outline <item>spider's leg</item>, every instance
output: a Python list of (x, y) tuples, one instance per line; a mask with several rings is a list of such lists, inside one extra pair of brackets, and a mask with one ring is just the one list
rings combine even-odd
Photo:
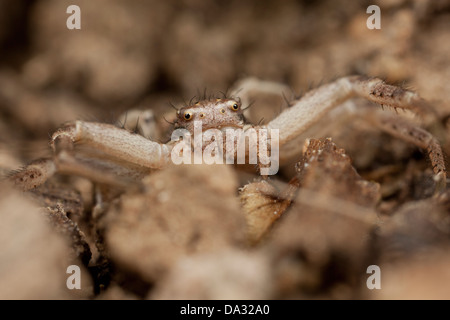
[[(359, 76), (352, 76), (342, 78), (313, 90), (308, 93), (295, 103), (291, 108), (287, 109), (266, 125), (270, 129), (279, 129), (279, 140), (280, 148), (294, 139), (317, 122), (328, 112), (349, 99), (356, 97), (361, 97), (379, 104), (394, 108), (407, 109), (424, 116), (429, 115), (435, 115), (432, 108), (414, 92), (390, 85), (379, 79)], [(432, 135), (424, 130), (400, 121), (399, 117), (394, 120), (388, 120), (386, 116), (380, 124), (381, 128), (420, 147), (428, 150), (433, 167), (440, 189), (445, 185), (445, 166), (440, 145)], [(397, 119), (399, 121), (396, 127)]]
[(8, 179), (16, 186), (21, 189), (25, 190), (29, 190), (35, 188), (40, 185), (46, 182), (56, 171), (56, 166), (52, 159), (40, 159), (33, 162), (21, 169), (13, 172), (8, 175)]
[(154, 168), (162, 168), (169, 160), (170, 148), (166, 145), (148, 140), (141, 136), (108, 124), (76, 121), (60, 129), (52, 135), (51, 144), (55, 154), (54, 160), (40, 160), (11, 175), (9, 178), (26, 190), (34, 188), (42, 184), (57, 171), (64, 174), (72, 174), (85, 177), (95, 182), (112, 185), (125, 186), (128, 182), (137, 180)]
[(386, 105), (395, 108), (408, 109), (421, 114), (431, 113), (432, 111), (420, 97), (415, 93), (395, 86), (389, 85), (377, 78), (370, 78), (359, 76), (351, 76), (342, 78), (328, 84), (323, 85), (309, 92), (278, 116), (268, 123), (267, 127), (270, 129), (280, 129), (279, 138), (280, 147), (292, 140), (317, 122), (323, 115), (347, 100), (356, 97), (362, 97), (382, 105)]
[(427, 150), (430, 161), (435, 175), (437, 191), (444, 190), (446, 183), (446, 172), (444, 159), (442, 150), (439, 143), (434, 136), (427, 131), (410, 123), (401, 117), (395, 117), (391, 115), (375, 113), (377, 116), (370, 118), (371, 122), (375, 123), (379, 128), (394, 136), (404, 140), (413, 144), (420, 148)]
[(125, 163), (119, 163), (86, 155), (82, 153), (76, 153), (71, 150), (62, 148), (56, 153), (55, 160), (57, 171), (62, 174), (76, 175), (79, 176), (84, 177), (94, 182), (107, 185), (111, 185), (124, 188), (130, 186), (130, 182), (135, 182), (148, 172), (148, 168), (136, 166), (130, 166)]
[[(54, 133), (52, 139), (51, 144), (56, 152), (58, 147), (57, 143), (66, 137), (74, 144), (86, 145), (90, 148), (101, 152), (106, 155), (113, 157), (123, 162), (128, 162), (140, 166), (148, 168), (160, 168), (169, 162), (170, 154), (170, 149), (167, 145), (151, 141), (139, 135), (131, 133), (125, 130), (109, 124), (79, 121), (76, 121), (61, 129)], [(63, 145), (67, 145), (66, 141)]]
[(139, 135), (131, 133), (126, 130), (108, 124), (77, 121), (59, 130), (53, 135), (51, 143), (56, 155), (55, 161), (60, 172), (84, 176), (95, 182), (107, 184), (119, 185), (138, 180), (153, 168), (160, 168), (168, 162), (169, 153), (169, 146), (151, 141)]

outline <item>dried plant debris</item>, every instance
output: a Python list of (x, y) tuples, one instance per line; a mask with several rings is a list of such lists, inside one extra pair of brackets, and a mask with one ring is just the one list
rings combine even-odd
[(52, 226), (58, 233), (62, 234), (70, 239), (71, 243), (72, 255), (75, 258), (80, 258), (84, 265), (88, 265), (91, 258), (91, 252), (85, 236), (83, 232), (79, 228), (77, 224), (67, 217), (67, 214), (64, 210), (63, 205), (57, 205), (56, 208), (47, 208), (48, 212), (47, 216)]
[(68, 184), (58, 184), (53, 182), (49, 182), (35, 189), (30, 190), (30, 194), (44, 207), (48, 207), (55, 210), (64, 211), (64, 215), (67, 215), (73, 219), (76, 219), (82, 216), (84, 208), (83, 201), (79, 192)]
[[(338, 149), (330, 139), (323, 140), (310, 140), (306, 145), (304, 156), (298, 164), (298, 176), (301, 187), (291, 207), (277, 223), (267, 244), (271, 249), (277, 262), (275, 267), (279, 272), (279, 289), (282, 297), (298, 297), (299, 292), (314, 294), (322, 291), (331, 290), (337, 285), (356, 286), (371, 254), (371, 236), (377, 221), (375, 206), (379, 198), (379, 185), (362, 179), (351, 165), (351, 161), (342, 149)], [(354, 291), (346, 289), (340, 298), (349, 298)], [(291, 272), (291, 279), (284, 279)]]
[(365, 180), (361, 178), (352, 165), (350, 157), (345, 152), (345, 150), (338, 148), (332, 141), (330, 137), (324, 140), (311, 139), (305, 142), (303, 159), (297, 164), (298, 177), (302, 189), (305, 189), (325, 195), (328, 195), (366, 207), (372, 207), (377, 203), (380, 198), (379, 191), (379, 185)]
[(85, 217), (84, 212), (84, 205), (80, 193), (74, 188), (67, 184), (58, 183), (54, 181), (50, 181), (37, 188), (29, 191), (31, 198), (35, 200), (38, 205), (41, 206), (43, 211), (51, 225), (58, 233), (66, 237), (71, 242), (72, 255), (73, 259), (80, 258), (84, 265), (88, 265), (92, 254), (86, 239), (84, 232), (80, 230), (78, 223), (83, 221)]
[[(2, 223), (0, 225), (0, 280), (2, 284), (0, 288), (0, 299), (61, 299), (88, 298), (92, 296), (93, 290), (90, 276), (82, 266), (81, 262), (70, 255), (70, 242), (52, 228), (39, 208), (31, 201), (14, 191), (3, 191), (0, 195), (0, 214)], [(66, 269), (73, 264), (81, 266), (81, 290), (69, 291), (66, 286)]]
[(285, 190), (281, 192), (272, 184), (266, 180), (260, 180), (245, 185), (240, 191), (240, 197), (243, 213), (246, 219), (247, 235), (249, 244), (256, 244), (260, 242), (266, 234), (270, 231), (272, 226), (281, 216), (289, 206), (295, 196), (297, 189), (297, 179), (287, 186)]

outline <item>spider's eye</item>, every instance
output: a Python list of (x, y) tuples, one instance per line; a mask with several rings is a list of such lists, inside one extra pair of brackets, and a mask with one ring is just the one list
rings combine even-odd
[(186, 111), (183, 116), (185, 120), (189, 120), (188, 121), (192, 119), (193, 118), (193, 114), (192, 111)]
[(223, 114), (225, 114), (225, 109), (221, 108), (223, 109), (220, 109), (220, 113)]
[(235, 104), (231, 105), (231, 109), (234, 111), (238, 111), (240, 107), (238, 103), (233, 103)]

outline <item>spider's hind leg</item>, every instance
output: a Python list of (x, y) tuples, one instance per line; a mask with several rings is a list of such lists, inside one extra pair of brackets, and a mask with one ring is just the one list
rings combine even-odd
[(390, 115), (382, 113), (372, 113), (376, 115), (370, 119), (376, 126), (395, 137), (396, 137), (413, 144), (422, 149), (426, 149), (435, 175), (436, 188), (436, 192), (444, 190), (446, 185), (446, 171), (444, 158), (442, 149), (436, 138), (430, 133), (424, 129), (417, 126), (411, 123), (405, 119), (398, 116)]

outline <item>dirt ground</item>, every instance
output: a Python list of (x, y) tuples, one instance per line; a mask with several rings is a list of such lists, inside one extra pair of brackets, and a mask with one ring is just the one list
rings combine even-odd
[[(0, 299), (450, 299), (450, 188), (438, 189), (427, 151), (381, 131), (359, 117), (337, 117), (339, 110), (330, 115), (297, 142), (303, 147), (305, 138), (313, 139), (272, 177), (263, 181), (254, 167), (244, 169), (229, 165), (185, 165), (156, 170), (136, 184), (120, 188), (95, 184), (85, 178), (57, 174), (42, 186), (26, 191), (14, 187), (9, 176), (34, 160), (53, 156), (48, 137), (64, 123), (75, 120), (96, 121), (121, 125), (146, 137), (143, 114), (126, 110), (147, 110), (155, 141), (167, 142), (176, 113), (169, 104), (180, 106), (206, 92), (215, 95), (239, 89), (245, 79), (266, 81), (280, 92), (242, 96), (244, 104), (255, 102), (245, 114), (250, 122), (265, 124), (289, 106), (289, 101), (320, 85), (351, 74), (378, 77), (418, 93), (436, 112), (423, 118), (399, 111), (398, 118), (406, 118), (434, 135), (440, 143), (445, 157), (450, 154), (450, 0), (310, 1), (202, 1), (0, 0), (0, 174)], [(68, 30), (66, 7), (75, 4), (81, 8), (81, 30)], [(366, 8), (374, 3), (381, 8), (381, 29), (368, 29)], [(80, 266), (81, 289), (67, 289), (69, 265)], [(362, 99), (355, 99), (340, 108), (369, 110), (382, 108)], [(369, 289), (377, 281), (369, 266), (379, 266), (381, 289)]]

